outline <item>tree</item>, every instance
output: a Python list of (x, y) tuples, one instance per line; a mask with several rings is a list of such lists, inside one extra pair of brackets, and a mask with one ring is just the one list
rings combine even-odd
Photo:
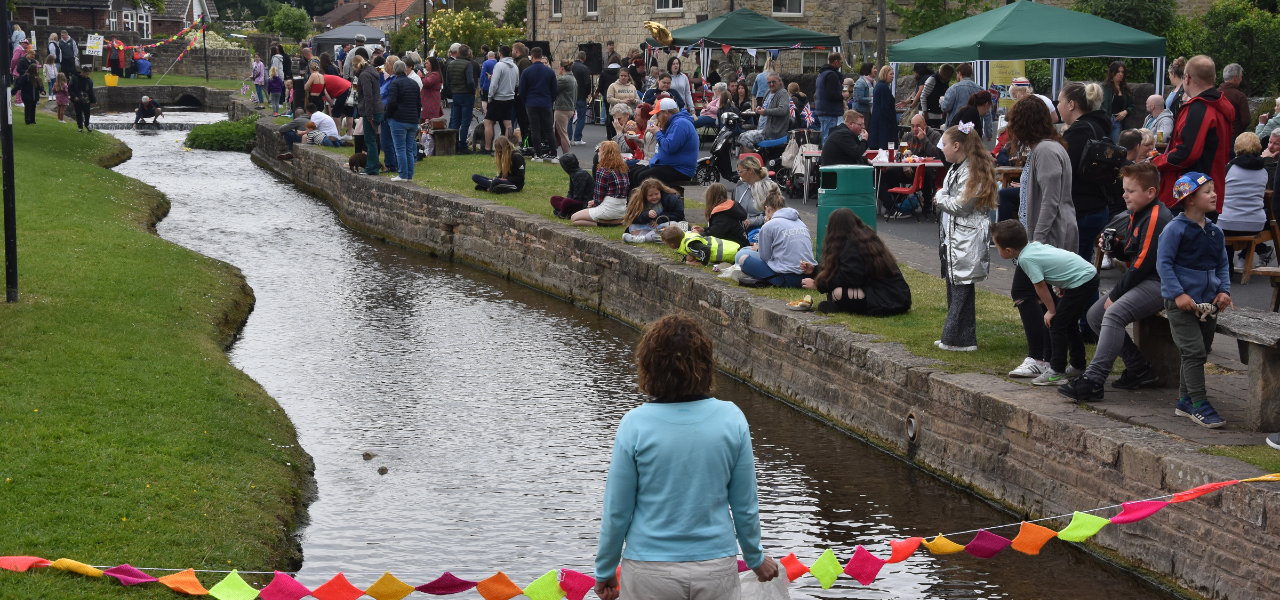
[(527, 14), (527, 0), (508, 0), (503, 11), (503, 22), (505, 26), (523, 28), (525, 25), (525, 21)]
[(1178, 0), (1077, 0), (1074, 10), (1107, 19), (1116, 23), (1162, 37), (1174, 26)]
[(410, 24), (402, 26), (400, 30), (391, 35), (389, 41), (390, 47), (392, 54), (399, 56), (408, 50), (419, 50), (423, 40), (422, 29), (415, 22), (411, 20)]
[(511, 43), (522, 35), (523, 31), (506, 27), (498, 28), (493, 19), (481, 11), (461, 10), (456, 12), (450, 11), (440, 11), (431, 16), (428, 26), (428, 36), (433, 40), (437, 54), (444, 55), (452, 43), (462, 43), (477, 51), (482, 44), (489, 44), (492, 49), (499, 45)]
[(312, 31), (311, 19), (307, 12), (302, 9), (289, 6), (281, 6), (272, 20), (273, 30), (283, 36), (292, 38), (299, 42), (307, 38)]
[(1269, 94), (1280, 81), (1280, 76), (1273, 67), (1280, 58), (1280, 17), (1256, 7), (1248, 0), (1218, 0), (1202, 15), (1179, 21), (1168, 33), (1168, 56), (1205, 54), (1213, 58), (1220, 74), (1221, 68), (1230, 63), (1239, 63), (1244, 71), (1242, 90), (1249, 95)]
[(994, 8), (993, 4), (986, 0), (916, 0), (909, 6), (901, 6), (895, 10), (899, 15), (899, 28), (908, 36), (918, 35), (966, 18), (974, 14), (984, 12)]
[(257, 27), (260, 32), (265, 33), (276, 33), (274, 22), (275, 16), (283, 5), (277, 2), (270, 0), (266, 0), (262, 5), (264, 11), (258, 21)]

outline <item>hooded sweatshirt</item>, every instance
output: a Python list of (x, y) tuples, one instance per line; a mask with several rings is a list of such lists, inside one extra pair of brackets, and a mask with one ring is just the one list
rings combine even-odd
[(1071, 196), (1075, 209), (1077, 218), (1107, 209), (1109, 204), (1108, 191), (1106, 187), (1093, 182), (1078, 168), (1086, 146), (1092, 140), (1109, 139), (1112, 126), (1110, 117), (1102, 110), (1087, 113), (1078, 118), (1062, 135), (1068, 145), (1067, 150), (1073, 170)]
[(775, 212), (772, 217), (761, 227), (758, 239), (759, 249), (759, 258), (767, 264), (776, 274), (801, 274), (800, 262), (816, 263), (812, 252), (813, 242), (808, 229), (801, 220), (796, 210), (789, 207), (785, 207)]
[(1218, 293), (1230, 293), (1230, 268), (1222, 230), (1212, 222), (1207, 220), (1203, 228), (1184, 214), (1180, 214), (1173, 218), (1160, 236), (1157, 258), (1157, 268), (1161, 281), (1162, 296), (1166, 299), (1173, 300), (1185, 293), (1197, 303), (1211, 302)]
[(559, 162), (561, 167), (570, 177), (569, 189), (567, 194), (568, 198), (587, 204), (592, 201), (594, 192), (595, 182), (591, 174), (580, 168), (578, 159), (575, 154), (569, 153), (560, 157)]
[(742, 247), (749, 246), (742, 223), (747, 217), (746, 211), (738, 202), (728, 199), (715, 207), (705, 230), (706, 235), (735, 242)]
[(1194, 171), (1208, 174), (1213, 182), (1217, 196), (1217, 211), (1221, 211), (1225, 193), (1225, 175), (1228, 155), (1235, 139), (1231, 137), (1235, 108), (1217, 89), (1210, 88), (1191, 99), (1178, 110), (1173, 135), (1166, 153), (1156, 157), (1152, 162), (1161, 173), (1160, 201), (1171, 208), (1178, 202), (1173, 196), (1173, 187), (1177, 179), (1188, 172)]
[(504, 57), (494, 66), (489, 88), (489, 99), (499, 101), (509, 101), (514, 99), (519, 76), (518, 69), (512, 57)]
[(678, 194), (670, 193), (662, 193), (656, 206), (646, 202), (645, 208), (632, 223), (636, 225), (651, 225), (651, 220), (648, 213), (652, 209), (658, 213), (654, 219), (665, 217), (665, 222), (678, 222), (685, 221), (684, 205)]
[(669, 120), (665, 129), (654, 134), (658, 144), (658, 149), (651, 163), (655, 166), (663, 165), (671, 167), (690, 178), (694, 177), (698, 156), (699, 140), (691, 115), (684, 111), (678, 111)]
[(533, 108), (551, 109), (553, 105), (553, 100), (556, 94), (556, 77), (552, 69), (543, 63), (539, 62), (531, 65), (522, 72), (519, 79), (520, 94), (524, 97), (526, 107)]
[(1221, 229), (1250, 232), (1262, 230), (1266, 224), (1266, 215), (1264, 203), (1268, 174), (1264, 167), (1263, 159), (1258, 154), (1240, 154), (1230, 162), (1226, 177), (1224, 201), (1220, 205), (1220, 213), (1217, 223)]

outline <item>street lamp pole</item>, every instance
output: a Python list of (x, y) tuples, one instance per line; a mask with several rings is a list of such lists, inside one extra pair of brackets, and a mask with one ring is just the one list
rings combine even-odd
[[(5, 256), (6, 302), (13, 303), (18, 301), (18, 282), (16, 240), (16, 206), (15, 195), (13, 134), (10, 94), (0, 94), (0, 136), (0, 154), (2, 152), (3, 182), (4, 252)], [(3, 50), (0, 60), (0, 72), (6, 88), (11, 85), (10, 76), (11, 40), (6, 38), (0, 46)], [(0, 31), (7, 32), (11, 29), (8, 10), (0, 10)]]

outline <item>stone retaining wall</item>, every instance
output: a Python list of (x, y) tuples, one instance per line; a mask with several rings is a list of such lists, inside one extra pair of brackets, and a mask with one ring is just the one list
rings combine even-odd
[(135, 110), (143, 96), (150, 96), (163, 106), (181, 105), (186, 106), (200, 106), (207, 110), (218, 111), (231, 110), (238, 95), (238, 90), (225, 90), (208, 88), (200, 86), (142, 85), (134, 86), (98, 86), (93, 89), (100, 105), (104, 105), (111, 110)]
[[(1208, 482), (1262, 475), (1258, 469), (1238, 461), (1199, 453), (1197, 446), (1080, 409), (1051, 393), (986, 375), (948, 373), (899, 346), (822, 322), (822, 316), (787, 311), (783, 302), (756, 296), (702, 271), (681, 266), (645, 248), (624, 245), (499, 204), (353, 174), (339, 155), (297, 145), (290, 164), (274, 160), (286, 148), (274, 125), (259, 122), (254, 160), (331, 203), (346, 225), (406, 247), (470, 263), (639, 326), (676, 311), (695, 317), (714, 339), (718, 366), (931, 470), (1032, 518), (1168, 494)], [(1280, 484), (1241, 484), (1202, 499), (1172, 506), (1144, 522), (1106, 528), (1092, 541), (1129, 562), (1210, 598), (1259, 599), (1280, 597)], [(905, 421), (912, 414), (920, 424), (914, 441), (907, 437)]]

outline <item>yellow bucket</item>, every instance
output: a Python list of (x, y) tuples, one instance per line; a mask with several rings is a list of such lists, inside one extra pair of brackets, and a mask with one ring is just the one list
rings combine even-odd
[(109, 87), (117, 87), (119, 77), (111, 74), (105, 74), (105, 85)]

